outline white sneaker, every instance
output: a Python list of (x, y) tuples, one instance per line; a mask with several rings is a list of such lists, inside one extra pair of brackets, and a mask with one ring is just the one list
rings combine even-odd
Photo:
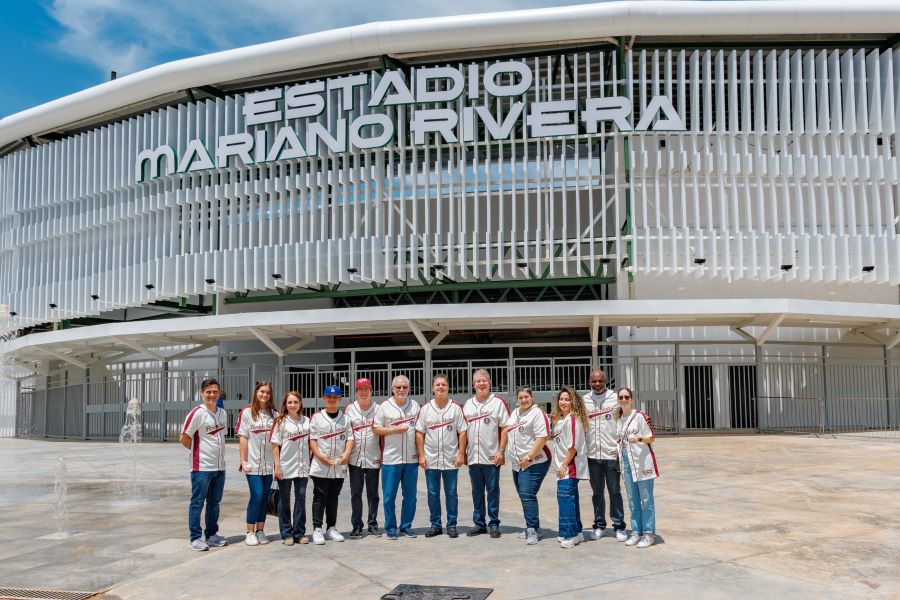
[(191, 541), (190, 545), (194, 550), (199, 551), (209, 551), (209, 545), (200, 538), (196, 539)]
[(262, 532), (261, 530), (256, 532), (256, 537), (260, 545), (264, 545), (269, 543), (269, 541), (266, 535), (263, 530)]
[[(518, 539), (527, 540), (528, 534), (530, 528), (527, 528), (520, 533), (516, 535)], [(543, 535), (540, 529), (534, 529), (538, 539), (542, 539)]]
[(581, 543), (582, 539), (581, 535), (577, 536), (563, 539), (560, 543), (561, 548), (572, 548), (577, 545)]
[(646, 548), (653, 545), (655, 541), (655, 537), (653, 533), (648, 533), (643, 535), (640, 540), (636, 545), (637, 548)]
[(628, 539), (628, 535), (624, 529), (620, 530), (617, 530), (615, 536), (616, 534), (616, 540), (620, 542), (624, 542)]
[(641, 535), (635, 532), (634, 531), (624, 544), (627, 546), (633, 546), (637, 544), (641, 539)]
[(594, 528), (592, 531), (592, 539), (596, 540), (600, 540), (603, 536), (605, 531), (605, 529), (599, 528)]
[(222, 536), (217, 534), (207, 538), (206, 543), (211, 547), (222, 547), (227, 545), (227, 540)]
[(316, 528), (313, 532), (312, 537), (312, 543), (315, 545), (325, 545), (325, 538), (320, 528)]
[(325, 538), (331, 541), (339, 542), (343, 542), (345, 539), (343, 535), (337, 531), (335, 527), (329, 527), (325, 534)]
[(525, 539), (527, 545), (533, 545), (537, 544), (540, 538), (540, 534), (536, 529), (532, 528), (527, 528), (525, 532)]
[(255, 546), (259, 545), (259, 541), (255, 533), (256, 532), (248, 532), (245, 541), (248, 546)]

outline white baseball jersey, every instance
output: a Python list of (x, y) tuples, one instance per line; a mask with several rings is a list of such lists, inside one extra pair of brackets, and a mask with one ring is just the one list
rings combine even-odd
[(569, 450), (574, 447), (576, 451), (573, 459), (568, 465), (566, 475), (560, 479), (588, 479), (587, 446), (584, 429), (581, 423), (573, 413), (560, 419), (553, 428), (553, 466), (559, 479), (558, 473)]
[(459, 450), (459, 435), (467, 430), (467, 426), (461, 406), (456, 402), (451, 400), (441, 409), (433, 399), (421, 408), (416, 424), (416, 430), (424, 435), (424, 450), (428, 469), (449, 470), (457, 469), (454, 462)]
[(349, 419), (352, 430), (354, 445), (351, 451), (350, 464), (362, 468), (380, 468), (382, 459), (380, 437), (374, 434), (372, 427), (374, 423), (377, 406), (373, 401), (368, 410), (362, 410), (358, 400), (347, 406), (344, 412)]
[(641, 437), (653, 436), (653, 432), (647, 421), (646, 414), (635, 409), (629, 416), (620, 418), (618, 422), (618, 438), (621, 451), (621, 461), (628, 460), (633, 482), (657, 478), (659, 473), (652, 445), (636, 442), (629, 442), (627, 438), (631, 434)]
[(202, 404), (191, 410), (187, 416), (181, 432), (191, 437), (191, 471), (216, 471), (225, 470), (225, 431), (227, 427), (226, 410), (217, 408), (215, 412), (210, 411)]
[(247, 439), (248, 450), (247, 455), (247, 462), (250, 469), (244, 473), (252, 475), (269, 475), (274, 473), (274, 463), (270, 441), (270, 435), (273, 425), (274, 417), (278, 413), (273, 413), (268, 410), (259, 411), (257, 418), (253, 419), (249, 404), (240, 411), (238, 419), (238, 435)]
[(588, 457), (597, 460), (618, 460), (618, 446), (616, 440), (617, 424), (614, 416), (616, 410), (619, 406), (616, 392), (607, 389), (599, 395), (592, 391), (583, 395), (584, 404), (588, 413), (589, 425), (587, 433), (588, 449)]
[(402, 407), (398, 405), (393, 397), (378, 405), (375, 417), (375, 426), (382, 427), (394, 427), (407, 426), (408, 430), (403, 434), (395, 434), (382, 437), (382, 465), (389, 465), (419, 462), (415, 441), (415, 423), (420, 410), (420, 405), (409, 397)]
[(308, 477), (310, 468), (310, 451), (309, 447), (310, 431), (310, 419), (301, 413), (298, 420), (288, 416), (272, 428), (270, 443), (280, 447), (280, 462), (283, 478), (287, 479)]
[[(350, 426), (350, 421), (346, 414), (339, 412), (336, 420), (329, 417), (324, 409), (313, 415), (310, 425), (310, 439), (316, 441), (320, 453), (332, 459), (339, 459), (345, 450), (348, 440), (352, 439), (352, 432)], [(310, 475), (315, 477), (330, 478), (336, 479), (345, 477), (345, 465), (326, 464), (313, 455), (310, 468)]]
[[(532, 405), (526, 412), (521, 414), (519, 409), (514, 410), (505, 423), (507, 430), (507, 458), (513, 470), (517, 471), (520, 469), (518, 461), (528, 455), (538, 438), (542, 437), (549, 438), (551, 431), (550, 423), (548, 415), (536, 405)], [(542, 463), (550, 459), (550, 450), (545, 443), (541, 453), (533, 460), (532, 464)]]
[(469, 398), (465, 404), (463, 410), (468, 426), (467, 439), (467, 461), (468, 465), (477, 464), (493, 464), (490, 458), (499, 452), (499, 443), (500, 429), (506, 422), (510, 414), (506, 400), (498, 395), (492, 394), (483, 402), (479, 402), (473, 397)]

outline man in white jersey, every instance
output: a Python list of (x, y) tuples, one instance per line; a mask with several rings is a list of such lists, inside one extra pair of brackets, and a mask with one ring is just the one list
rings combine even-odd
[[(505, 448), (500, 447), (500, 433), (510, 414), (506, 400), (500, 396), (492, 393), (490, 376), (485, 369), (478, 369), (473, 374), (473, 386), (476, 394), (467, 400), (463, 409), (468, 426), (467, 437), (467, 463), (472, 486), (474, 528), (467, 532), (467, 536), (474, 536), (490, 532), (490, 538), (500, 538), (499, 503), (500, 499), (499, 482), (500, 467), (504, 462)], [(487, 499), (487, 515), (485, 515), (485, 495)]]
[[(218, 534), (219, 507), (223, 494), (225, 479), (225, 430), (227, 426), (226, 411), (217, 407), (216, 402), (219, 396), (219, 384), (215, 379), (209, 378), (202, 381), (200, 391), (203, 404), (190, 411), (183, 426), (180, 438), (182, 445), (191, 451), (191, 484), (192, 488), (188, 514), (188, 521), (191, 547), (198, 551), (207, 551), (210, 545), (216, 547), (228, 545), (226, 539)], [(200, 524), (200, 516), (204, 503), (206, 504), (205, 517), (205, 542)]]
[(443, 533), (441, 518), (440, 489), (442, 479), (443, 483), (447, 513), (447, 533), (450, 538), (458, 537), (457, 526), (458, 498), (457, 491), (458, 470), (465, 462), (466, 433), (467, 425), (460, 405), (448, 397), (449, 381), (446, 375), (438, 374), (433, 379), (433, 399), (421, 408), (416, 424), (416, 439), (420, 466), (425, 469), (431, 526), (424, 535), (429, 538)]
[(367, 499), (368, 517), (367, 522), (369, 534), (378, 537), (382, 536), (377, 524), (377, 515), (379, 502), (378, 485), (382, 458), (381, 445), (381, 438), (372, 431), (377, 407), (372, 400), (372, 384), (368, 378), (359, 378), (355, 384), (357, 400), (344, 409), (352, 428), (354, 444), (350, 457), (349, 472), (351, 495), (351, 522), (353, 529), (350, 536), (353, 540), (363, 537), (362, 502), (362, 493), (365, 486)]
[(615, 412), (619, 406), (616, 393), (607, 388), (607, 375), (603, 370), (597, 369), (591, 372), (589, 382), (591, 391), (583, 396), (585, 407), (588, 413), (589, 425), (587, 433), (588, 451), (588, 464), (594, 512), (592, 537), (599, 540), (603, 535), (606, 527), (604, 489), (608, 490), (610, 502), (610, 517), (618, 541), (627, 539), (622, 496), (618, 446), (616, 440), (616, 427)]
[[(377, 407), (373, 430), (376, 435), (382, 436), (382, 491), (384, 500), (385, 526), (388, 539), (396, 540), (399, 535), (412, 538), (417, 537), (411, 528), (416, 508), (416, 492), (418, 461), (418, 454), (415, 442), (415, 424), (420, 408), (418, 403), (408, 398), (410, 387), (409, 378), (398, 374), (392, 381), (392, 397)], [(399, 529), (396, 516), (396, 496), (400, 486), (403, 494)]]

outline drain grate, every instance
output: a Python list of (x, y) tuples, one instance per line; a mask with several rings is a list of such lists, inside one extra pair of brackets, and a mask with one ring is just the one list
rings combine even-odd
[(0, 588), (0, 600), (14, 599), (15, 600), (85, 600), (96, 595), (96, 592), (72, 591), (37, 589), (5, 588)]
[(382, 600), (485, 600), (493, 592), (493, 588), (478, 588), (405, 584), (400, 584), (386, 594), (382, 596)]

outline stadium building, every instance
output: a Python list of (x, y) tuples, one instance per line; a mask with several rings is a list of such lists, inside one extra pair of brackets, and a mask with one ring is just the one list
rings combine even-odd
[(299, 388), (311, 409), (324, 384), (347, 385), (360, 375), (373, 378), (377, 395), (387, 396), (392, 374), (408, 374), (417, 397), (425, 398), (433, 372), (449, 373), (455, 397), (466, 398), (473, 368), (484, 367), (501, 393), (530, 384), (545, 402), (563, 383), (585, 386), (591, 366), (605, 367), (615, 385), (631, 385), (660, 430), (867, 432), (897, 436), (900, 419), (900, 196), (897, 155), (900, 96), (900, 4), (885, 0), (786, 2), (615, 2), (562, 8), (366, 24), (177, 61), (123, 77), (0, 120), (0, 304), (5, 304), (3, 353), (7, 383), (4, 434), (96, 438), (118, 435), (127, 398), (140, 399), (145, 438), (173, 439), (206, 374), (220, 377), (232, 415), (246, 403), (255, 380), (274, 380), (276, 395)]

